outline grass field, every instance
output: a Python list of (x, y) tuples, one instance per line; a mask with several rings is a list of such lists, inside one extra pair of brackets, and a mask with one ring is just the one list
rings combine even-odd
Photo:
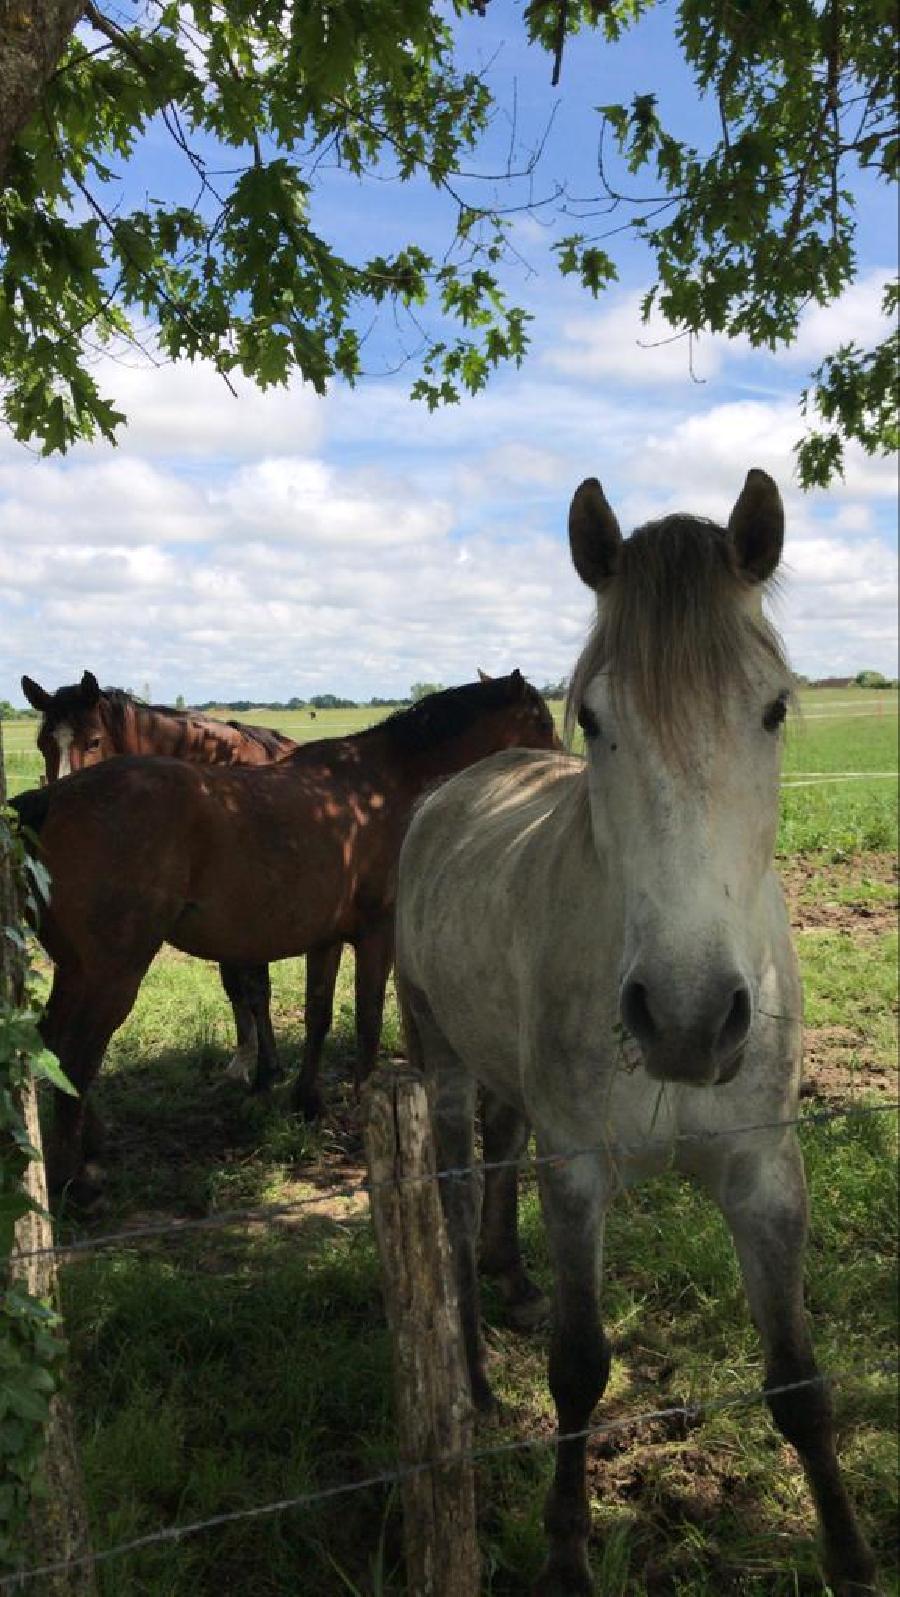
[[(897, 694), (869, 692), (852, 688), (843, 690), (808, 690), (801, 696), (799, 715), (794, 717), (788, 731), (784, 775), (787, 782), (831, 772), (897, 772)], [(896, 840), (895, 784), (885, 776), (869, 782), (854, 777), (845, 783), (785, 788), (779, 846), (783, 853), (823, 851), (837, 856), (862, 850), (894, 848)], [(390, 712), (378, 710), (319, 711), (314, 722), (307, 711), (279, 712), (263, 710), (245, 712), (240, 718), (280, 729), (299, 741), (347, 734), (372, 724)], [(35, 746), (37, 718), (3, 724), (3, 738), (9, 789), (12, 794), (38, 783), (43, 767)], [(557, 701), (552, 706), (557, 722), (561, 724), (562, 704)]]
[[(395, 1461), (388, 1338), (383, 1322), (377, 1264), (363, 1199), (327, 1201), (274, 1226), (239, 1225), (118, 1249), (65, 1268), (62, 1286), (72, 1353), (71, 1379), (97, 1549), (179, 1522), (255, 1506), (385, 1470)], [(96, 1211), (62, 1214), (63, 1232), (88, 1235), (154, 1220), (310, 1196), (325, 1170), (335, 1182), (362, 1177), (357, 1117), (346, 1087), (352, 1046), (352, 976), (345, 959), (326, 1062), (331, 1114), (315, 1133), (286, 1112), (283, 1087), (265, 1104), (223, 1080), (231, 1020), (213, 968), (168, 950), (153, 965), (132, 1016), (114, 1039), (95, 1096), (108, 1124), (107, 1187)], [(627, 1430), (591, 1446), (596, 1592), (606, 1597), (714, 1596), (773, 1597), (822, 1592), (808, 1496), (796, 1461), (759, 1406), (692, 1424)], [(896, 781), (877, 777), (785, 789), (779, 849), (806, 981), (806, 1105), (887, 1102), (896, 1092)], [(730, 1246), (717, 1212), (691, 1189), (668, 1177), (636, 1192), (614, 1212), (607, 1243), (606, 1320), (615, 1348), (614, 1374), (599, 1417), (617, 1419), (685, 1400), (759, 1387), (762, 1369)], [(223, 1527), (101, 1567), (103, 1597), (331, 1597), (404, 1593), (397, 1491), (381, 1486), (323, 1505)], [(886, 1114), (803, 1130), (813, 1210), (808, 1299), (819, 1356), (831, 1370), (860, 1370), (893, 1358), (896, 1346), (896, 1120)], [(885, 1592), (895, 1592), (896, 1412), (893, 1378), (882, 1373), (841, 1384), (835, 1393), (846, 1473), (879, 1557)], [(808, 693), (788, 736), (785, 781), (808, 781), (808, 773), (897, 771), (897, 697), (851, 691)], [(486, 1594), (522, 1594), (541, 1562), (541, 1508), (552, 1461), (547, 1447), (481, 1465), (478, 1482)], [(497, 1439), (550, 1431), (545, 1336), (516, 1334), (486, 1292), (496, 1387), (505, 1407)], [(294, 1068), (302, 1040), (303, 961), (274, 968), (276, 1030), (284, 1063)], [(33, 724), (3, 727), (12, 788), (34, 781)], [(330, 735), (363, 724), (366, 713), (321, 712), (316, 720), (258, 715), (297, 735)], [(535, 1194), (527, 1185), (521, 1201), (527, 1252), (537, 1276), (549, 1277)], [(401, 1047), (392, 995), (382, 1044), (389, 1055)]]

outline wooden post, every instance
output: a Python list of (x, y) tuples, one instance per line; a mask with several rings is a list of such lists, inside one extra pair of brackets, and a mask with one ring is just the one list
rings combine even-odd
[(433, 1180), (435, 1165), (426, 1094), (422, 1078), (412, 1070), (382, 1068), (374, 1073), (367, 1087), (366, 1153), (372, 1186), (371, 1208), (381, 1262), (387, 1318), (392, 1335), (395, 1401), (401, 1463), (413, 1465), (432, 1464), (403, 1480), (402, 1491), (408, 1590), (411, 1597), (478, 1597), (480, 1568), (476, 1531), (473, 1465), (469, 1455), (472, 1445), (472, 1412), (454, 1282), (437, 1181)]
[[(83, 1481), (77, 1452), (73, 1417), (67, 1397), (58, 1391), (51, 1400), (42, 1471), (46, 1494), (34, 1500), (26, 1536), (25, 1565), (42, 1565), (86, 1556), (90, 1550)], [(10, 1266), (11, 1279), (21, 1282), (30, 1295), (58, 1306), (59, 1294), (55, 1259), (52, 1252), (37, 1258), (16, 1257), (53, 1246), (52, 1226), (47, 1211), (48, 1196), (42, 1152), (40, 1159), (29, 1162), (24, 1177), (25, 1190), (43, 1212), (25, 1214), (17, 1224)], [(92, 1561), (12, 1588), (27, 1597), (40, 1591), (42, 1597), (94, 1597), (97, 1590)], [(8, 938), (0, 938), (0, 992), (19, 1005), (24, 991), (24, 961)], [(20, 925), (22, 917), (9, 860), (0, 849), (0, 925)], [(29, 1142), (41, 1152), (42, 1146), (35, 1085), (30, 1077), (21, 1097)], [(0, 807), (6, 800), (6, 785), (0, 724)]]

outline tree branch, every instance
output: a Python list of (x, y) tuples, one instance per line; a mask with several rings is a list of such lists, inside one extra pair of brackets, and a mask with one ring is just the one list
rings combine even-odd
[(0, 0), (0, 188), (4, 187), (14, 144), (19, 134), (39, 109), (43, 92), (60, 60), (70, 36), (84, 8), (84, 0)]

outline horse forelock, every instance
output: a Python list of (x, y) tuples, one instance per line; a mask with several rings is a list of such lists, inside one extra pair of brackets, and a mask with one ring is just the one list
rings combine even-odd
[(54, 733), (57, 726), (61, 723), (70, 726), (85, 714), (85, 706), (81, 694), (79, 685), (59, 687), (51, 696), (51, 703), (42, 713), (41, 730), (46, 733)]
[(754, 670), (766, 658), (779, 664), (789, 684), (791, 677), (780, 638), (760, 610), (747, 604), (748, 585), (737, 569), (727, 533), (715, 523), (690, 516), (671, 516), (640, 528), (622, 544), (618, 569), (603, 594), (598, 618), (573, 673), (566, 701), (565, 728), (569, 740), (588, 684), (598, 673), (608, 674), (614, 703), (625, 696), (668, 753), (680, 759), (690, 758), (699, 713), (720, 721), (729, 698), (748, 689)]

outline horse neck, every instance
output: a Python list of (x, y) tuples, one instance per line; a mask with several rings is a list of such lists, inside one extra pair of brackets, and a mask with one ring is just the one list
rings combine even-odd
[(164, 755), (211, 764), (216, 749), (231, 748), (235, 735), (223, 724), (210, 720), (201, 727), (193, 720), (177, 711), (159, 710), (153, 707), (128, 702), (125, 707), (123, 727), (124, 752), (146, 755)]
[(460, 771), (506, 746), (506, 742), (489, 736), (487, 729), (481, 722), (474, 726), (423, 749), (402, 750), (398, 752), (387, 747), (385, 758), (391, 759), (412, 799), (416, 797), (435, 783)]

